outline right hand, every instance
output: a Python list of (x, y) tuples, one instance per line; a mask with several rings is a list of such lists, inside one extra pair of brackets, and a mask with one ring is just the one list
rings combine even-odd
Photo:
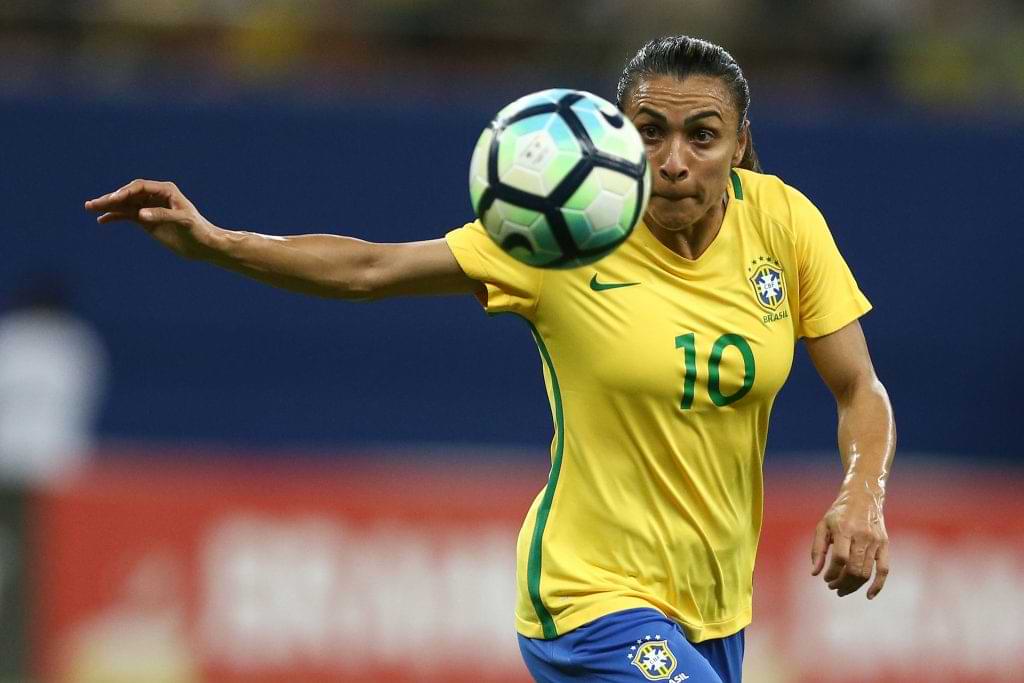
[(137, 179), (115, 191), (85, 202), (84, 209), (100, 214), (96, 222), (104, 224), (127, 219), (138, 224), (156, 240), (176, 253), (187, 258), (200, 258), (207, 252), (210, 239), (217, 228), (202, 216), (195, 207), (183, 194), (174, 183)]

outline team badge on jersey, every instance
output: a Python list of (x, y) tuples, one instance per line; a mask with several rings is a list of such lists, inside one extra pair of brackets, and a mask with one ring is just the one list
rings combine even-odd
[[(677, 659), (671, 651), (667, 642), (658, 637), (645, 636), (645, 640), (638, 640), (629, 653), (632, 665), (639, 669), (646, 679), (653, 681), (668, 680), (677, 666)], [(681, 680), (686, 680), (685, 676)]]
[(748, 280), (751, 284), (758, 303), (766, 310), (770, 312), (776, 312), (785, 300), (786, 294), (785, 285), (782, 268), (778, 260), (768, 256), (762, 256), (753, 260), (747, 269), (750, 274)]

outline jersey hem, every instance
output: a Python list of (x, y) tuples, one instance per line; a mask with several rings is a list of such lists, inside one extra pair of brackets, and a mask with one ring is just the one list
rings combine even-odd
[[(650, 601), (639, 598), (627, 598), (623, 597), (601, 602), (588, 608), (577, 611), (566, 617), (555, 619), (556, 638), (566, 634), (586, 624), (608, 615), (630, 609), (643, 608), (653, 609), (663, 614), (682, 628), (688, 641), (694, 643), (731, 636), (748, 626), (752, 620), (752, 609), (747, 607), (735, 616), (723, 621), (697, 625), (688, 623), (668, 614)], [(533, 639), (547, 640), (540, 623), (523, 619), (516, 613), (516, 630), (522, 636)]]

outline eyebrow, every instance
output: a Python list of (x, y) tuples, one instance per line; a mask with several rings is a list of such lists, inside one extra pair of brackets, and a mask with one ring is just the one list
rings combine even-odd
[[(688, 126), (697, 121), (705, 118), (714, 116), (724, 121), (720, 113), (714, 110), (706, 110), (691, 115), (685, 119), (683, 123), (684, 127)], [(667, 122), (668, 120), (665, 114), (646, 106), (641, 106), (637, 111), (638, 114), (645, 114), (661, 122)]]
[(708, 110), (691, 115), (684, 120), (684, 127), (690, 125), (696, 121), (712, 116), (718, 117), (719, 119), (725, 121), (719, 113), (714, 110)]
[(641, 106), (637, 111), (638, 114), (642, 113), (646, 114), (659, 121), (663, 122), (667, 122), (667, 117), (663, 114), (649, 107), (645, 106)]

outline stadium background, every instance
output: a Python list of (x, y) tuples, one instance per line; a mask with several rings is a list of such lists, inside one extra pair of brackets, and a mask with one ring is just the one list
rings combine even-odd
[(745, 68), (753, 90), (752, 127), (763, 164), (816, 201), (875, 310), (863, 322), (878, 372), (893, 397), (901, 442), (887, 519), (894, 541), (891, 585), (869, 609), (860, 597), (837, 601), (805, 571), (810, 532), (839, 484), (833, 403), (802, 351), (775, 408), (766, 461), (769, 498), (748, 669), (751, 681), (917, 681), (955, 673), (957, 680), (1024, 680), (1024, 606), (1016, 579), (1024, 570), (1018, 418), (1024, 327), (1017, 318), (1024, 244), (1019, 166), (1024, 146), (1024, 11), (1014, 2), (835, 0), (811, 3), (753, 1), (521, 3), (390, 0), (373, 2), (187, 0), (80, 0), (0, 4), (1, 248), (0, 311), (32, 273), (59, 272), (73, 287), (75, 309), (100, 331), (110, 355), (110, 376), (90, 472), (48, 487), (7, 487), (0, 500), (6, 557), (0, 577), (0, 674), (12, 680), (392, 680), (524, 680), (511, 633), (511, 554), (517, 523), (544, 480), (551, 425), (535, 348), (524, 325), (485, 317), (471, 298), (390, 301), (363, 306), (303, 298), (171, 256), (127, 226), (96, 227), (80, 203), (136, 177), (174, 179), (214, 223), (270, 233), (339, 232), (381, 242), (433, 238), (471, 218), (465, 177), (477, 134), (501, 105), (526, 92), (553, 86), (580, 87), (610, 97), (622, 62), (648, 37), (687, 32), (725, 44)]

